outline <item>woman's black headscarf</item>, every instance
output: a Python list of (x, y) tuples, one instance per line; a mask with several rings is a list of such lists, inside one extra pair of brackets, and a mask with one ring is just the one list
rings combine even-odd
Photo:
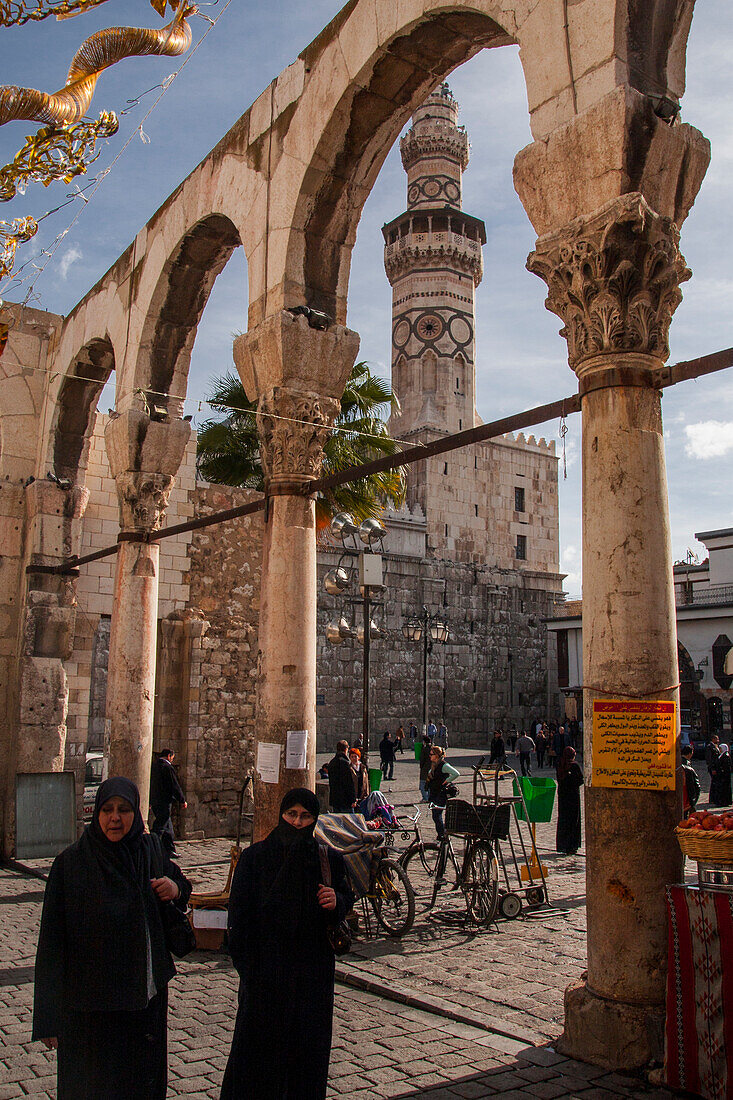
[[(88, 830), (90, 842), (98, 857), (102, 862), (111, 861), (138, 883), (143, 886), (148, 869), (141, 858), (141, 842), (145, 829), (140, 810), (140, 797), (138, 789), (132, 781), (123, 777), (112, 777), (103, 782), (97, 790), (92, 820)], [(128, 833), (118, 841), (109, 841), (100, 827), (99, 813), (102, 806), (113, 797), (123, 798), (130, 804), (134, 812), (133, 823)]]
[[(281, 803), (278, 824), (268, 837), (268, 842), (274, 846), (274, 876), (265, 904), (270, 919), (286, 936), (296, 936), (308, 912), (317, 908), (316, 890), (321, 876), (317, 847), (313, 835), (320, 808), (316, 794), (305, 788), (297, 788), (287, 793)], [(313, 824), (298, 829), (283, 819), (282, 815), (295, 805), (302, 805), (314, 818)]]

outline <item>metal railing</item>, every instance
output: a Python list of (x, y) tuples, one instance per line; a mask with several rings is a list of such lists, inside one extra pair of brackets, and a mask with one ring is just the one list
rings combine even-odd
[(704, 587), (683, 586), (677, 589), (675, 594), (676, 604), (679, 607), (699, 605), (716, 605), (733, 604), (733, 585), (711, 585)]

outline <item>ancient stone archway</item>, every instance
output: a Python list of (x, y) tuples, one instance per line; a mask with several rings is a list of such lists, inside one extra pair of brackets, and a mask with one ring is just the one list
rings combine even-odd
[(64, 378), (60, 388), (56, 404), (57, 419), (52, 435), (52, 453), (50, 457), (50, 466), (57, 477), (76, 483), (83, 480), (90, 435), (93, 427), (98, 399), (114, 368), (114, 350), (108, 339), (94, 339), (76, 356), (72, 368)]
[[(188, 369), (197, 326), (216, 278), (226, 265), (235, 249), (242, 244), (237, 228), (225, 214), (211, 214), (199, 221), (188, 230), (166, 261), (148, 306), (148, 315), (142, 330), (135, 374), (136, 385), (149, 392), (154, 399), (165, 398), (171, 393), (181, 399), (185, 396)], [(243, 299), (242, 312), (244, 317), (245, 304)]]
[[(189, 430), (171, 404), (152, 419), (145, 391), (182, 397), (194, 329), (216, 273), (241, 240), (249, 269), (249, 331), (235, 342), (235, 358), (250, 398), (259, 398), (259, 427), (268, 498), (261, 605), (258, 741), (283, 744), (286, 730), (315, 728), (315, 524), (307, 487), (317, 474), (322, 447), (359, 342), (345, 327), (350, 259), (361, 209), (388, 150), (409, 114), (441, 79), (480, 49), (518, 42), (534, 142), (515, 160), (515, 186), (539, 238), (528, 266), (548, 283), (548, 307), (560, 317), (583, 400), (585, 727), (590, 750), (593, 695), (677, 699), (677, 656), (658, 380), (668, 353), (668, 328), (688, 272), (679, 249), (679, 233), (705, 173), (709, 151), (700, 133), (674, 121), (684, 86), (685, 47), (694, 5), (683, 0), (598, 0), (592, 5), (526, 0), (351, 0), (310, 46), (278, 77), (147, 224), (127, 251), (67, 319), (59, 319), (47, 366), (58, 374), (102, 332), (108, 332), (118, 371), (117, 409), (106, 439), (121, 504), (123, 535), (118, 556), (115, 644), (127, 681), (115, 704), (132, 773), (145, 779), (144, 753), (149, 751), (152, 711), (157, 560), (149, 536), (161, 520)], [(666, 952), (663, 885), (679, 876), (679, 855), (671, 831), (678, 814), (675, 793), (600, 789), (591, 782), (588, 793), (589, 978), (568, 996), (566, 1050), (609, 1065), (640, 1064), (656, 1055)], [(40, 395), (43, 425), (59, 425), (59, 461), (72, 467), (82, 426), (71, 418), (65, 381), (61, 413), (56, 414), (57, 388)], [(31, 456), (27, 447), (13, 469), (16, 477), (40, 473), (40, 457), (56, 451), (45, 438)], [(313, 777), (311, 766), (287, 777), (293, 783)], [(646, 840), (650, 831), (660, 838), (650, 862)]]

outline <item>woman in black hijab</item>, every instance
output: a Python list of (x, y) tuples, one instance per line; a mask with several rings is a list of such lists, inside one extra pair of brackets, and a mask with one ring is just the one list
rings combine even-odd
[(222, 1086), (221, 1100), (322, 1100), (326, 1095), (331, 1042), (334, 989), (334, 954), (327, 936), (327, 926), (339, 923), (354, 903), (347, 881), (341, 854), (327, 848), (331, 884), (324, 883), (318, 848), (313, 836), (320, 803), (312, 792), (303, 788), (290, 791), (281, 802), (279, 823), (266, 839), (244, 850), (237, 865), (230, 893), (228, 924), (229, 948), (240, 979), (239, 1002), (232, 1047)]
[(164, 1100), (167, 1089), (167, 983), (176, 971), (165, 941), (159, 905), (171, 901), (184, 908), (192, 889), (190, 883), (164, 853), (157, 839), (145, 834), (137, 786), (126, 778), (110, 778), (99, 786), (92, 821), (79, 840), (54, 859), (46, 887), (36, 961), (33, 1037), (58, 1050), (58, 1100), (102, 1100), (113, 1093), (129, 1100)]
[(558, 796), (558, 813), (556, 835), (556, 849), (560, 854), (575, 855), (581, 844), (581, 806), (580, 791), (583, 786), (583, 774), (575, 758), (575, 750), (570, 746), (566, 746), (560, 759), (557, 774)]

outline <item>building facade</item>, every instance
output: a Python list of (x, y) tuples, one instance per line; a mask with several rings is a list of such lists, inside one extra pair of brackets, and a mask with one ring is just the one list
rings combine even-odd
[[(733, 731), (733, 623), (733, 527), (696, 533), (694, 537), (706, 546), (709, 555), (703, 563), (679, 562), (674, 565), (681, 721), (696, 739), (704, 739), (716, 732), (722, 741), (730, 742)], [(557, 679), (551, 678), (550, 693), (557, 705), (568, 705), (572, 714), (582, 711), (582, 601), (567, 602), (558, 615), (548, 621), (549, 669), (557, 671)]]

